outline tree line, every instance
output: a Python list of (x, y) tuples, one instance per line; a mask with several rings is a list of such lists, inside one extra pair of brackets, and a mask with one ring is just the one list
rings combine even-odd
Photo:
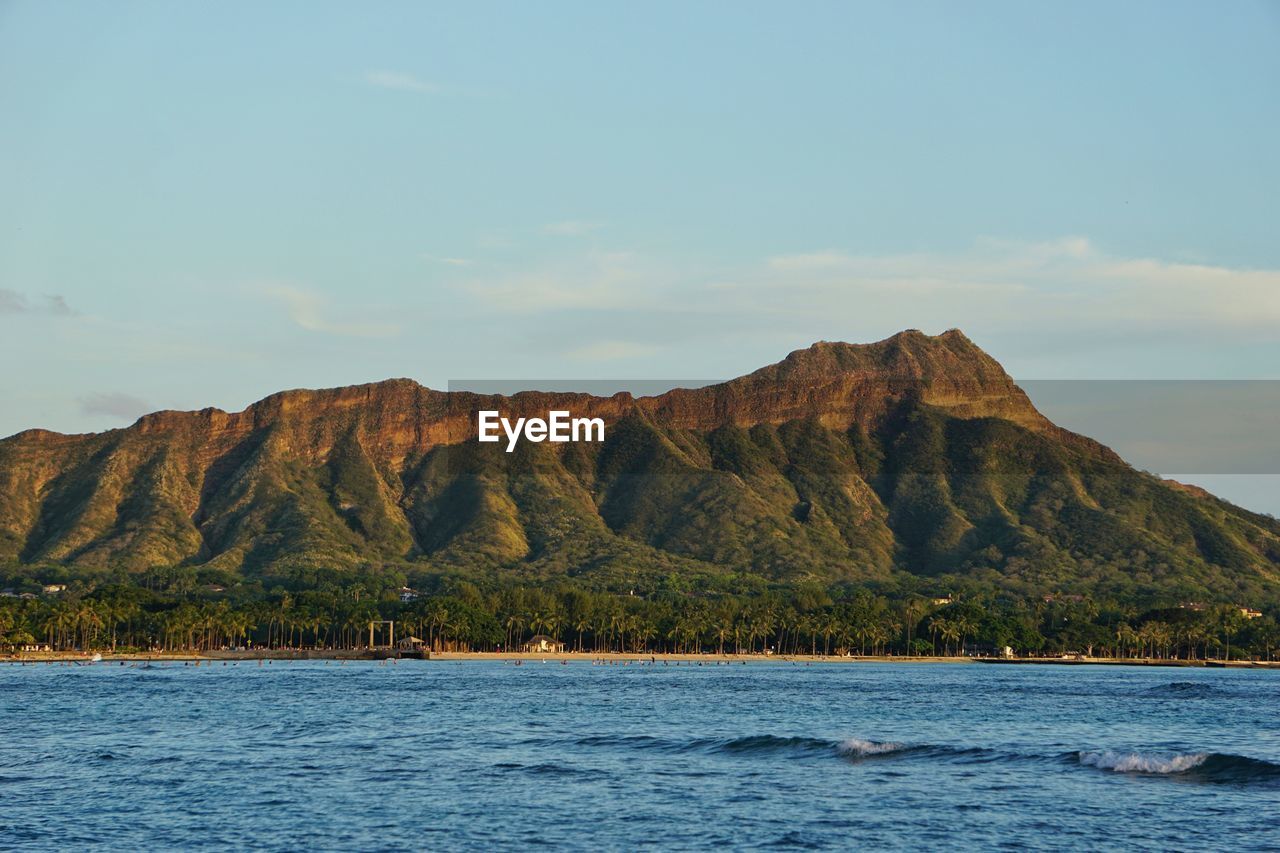
[(398, 586), (395, 578), (366, 577), (347, 583), (324, 582), (312, 589), (206, 589), (186, 583), (75, 584), (53, 595), (0, 598), (0, 649), (44, 644), (58, 651), (208, 651), (228, 649), (357, 649), (369, 646), (371, 622), (376, 645), (391, 641), (382, 622), (394, 622), (397, 639), (412, 637), (434, 651), (493, 651), (518, 649), (534, 635), (550, 636), (571, 651), (598, 653), (760, 654), (953, 656), (982, 654), (1057, 655), (1191, 659), (1245, 657), (1270, 660), (1280, 646), (1280, 629), (1272, 613), (1253, 619), (1233, 605), (1148, 609), (1079, 597), (1028, 600), (999, 596), (952, 600), (913, 595), (894, 598), (855, 586), (799, 585), (741, 595), (672, 590), (641, 595), (590, 590), (562, 581), (547, 587), (507, 584), (485, 589), (463, 580), (421, 596)]

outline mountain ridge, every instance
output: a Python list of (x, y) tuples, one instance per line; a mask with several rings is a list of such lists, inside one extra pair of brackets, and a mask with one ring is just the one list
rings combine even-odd
[[(1267, 589), (1276, 584), (1280, 531), (1258, 516), (1136, 472), (1101, 444), (1050, 423), (995, 360), (956, 329), (933, 337), (911, 329), (873, 344), (820, 342), (734, 380), (647, 397), (526, 391), (509, 397), (433, 390), (406, 378), (330, 389), (279, 391), (239, 411), (151, 412), (124, 429), (76, 436), (31, 429), (0, 441), (0, 561), (139, 570), (158, 565), (193, 565), (253, 573), (284, 565), (346, 565), (388, 561), (536, 573), (599, 571), (611, 577), (630, 564), (656, 571), (750, 571), (769, 577), (882, 577), (895, 572), (935, 574), (946, 569), (1030, 583), (1045, 573), (1088, 573), (1099, 558), (1137, 570), (1153, 560), (1198, 588), (1227, 575)], [(562, 407), (609, 424), (604, 445), (530, 446), (509, 455), (475, 444), (475, 412), (482, 407), (526, 417)]]
[[(605, 398), (570, 392), (520, 392), (508, 398), (519, 411), (558, 401), (586, 403), (591, 413), (617, 418), (632, 406), (659, 412), (684, 428), (707, 429), (727, 419), (743, 425), (786, 418), (786, 410), (758, 418), (732, 418), (731, 402), (741, 400), (742, 392), (790, 386), (802, 381), (811, 392), (814, 379), (846, 379), (845, 386), (828, 387), (827, 402), (844, 402), (860, 380), (866, 387), (876, 383), (901, 393), (915, 386), (930, 391), (921, 401), (946, 407), (949, 392), (961, 416), (996, 415), (1036, 429), (1052, 428), (1000, 366), (956, 328), (933, 337), (911, 328), (875, 343), (820, 342), (791, 352), (781, 361), (728, 381), (698, 388), (676, 388), (656, 396), (633, 397), (625, 391)], [(97, 433), (60, 433), (36, 427), (0, 440), (60, 444), (133, 430), (143, 434), (160, 432), (202, 420), (211, 429), (244, 433), (314, 402), (331, 411), (385, 397), (417, 396), (416, 405), (430, 415), (452, 396), (466, 400), (499, 400), (495, 394), (437, 391), (405, 377), (331, 388), (298, 388), (272, 393), (237, 412), (208, 407), (198, 410), (160, 410), (143, 415), (130, 426)], [(972, 360), (979, 370), (967, 389), (946, 375), (940, 365), (919, 359), (942, 352)], [(775, 401), (795, 414), (813, 416), (814, 399)], [(867, 418), (877, 412), (853, 410), (824, 412), (832, 423), (847, 425), (845, 418)], [(995, 383), (997, 392), (984, 398), (979, 392), (984, 383)], [(446, 435), (449, 442), (464, 441), (468, 430)], [(712, 410), (709, 420), (693, 412)], [(715, 405), (704, 405), (710, 397)]]

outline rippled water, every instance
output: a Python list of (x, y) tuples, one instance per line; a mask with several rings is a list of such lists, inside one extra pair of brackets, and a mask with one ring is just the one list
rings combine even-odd
[(542, 845), (563, 848), (841, 847), (868, 846), (1226, 849), (1280, 847), (1280, 672), (1045, 666), (876, 665), (616, 666), (434, 662), (368, 663), (279, 662), (205, 666), (0, 665), (0, 848), (192, 848), (198, 847), (448, 849)]

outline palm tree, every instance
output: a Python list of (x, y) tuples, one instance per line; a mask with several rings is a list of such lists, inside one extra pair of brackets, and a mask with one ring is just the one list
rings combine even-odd
[(443, 636), (442, 643), (447, 650), (448, 637), (451, 633), (453, 637), (453, 646), (454, 650), (458, 650), (462, 639), (469, 627), (469, 623), (463, 614), (457, 614), (441, 625), (441, 631)]
[(777, 620), (776, 614), (773, 608), (766, 606), (758, 609), (751, 614), (751, 631), (753, 635), (751, 642), (751, 651), (754, 652), (754, 642), (756, 637), (762, 638), (762, 653), (766, 650), (768, 638)]
[[(330, 617), (322, 610), (316, 607), (310, 615), (310, 627), (313, 633), (313, 642), (316, 648), (327, 647), (327, 640), (328, 630), (330, 623)], [(325, 636), (323, 640), (321, 639), (320, 632), (322, 628), (325, 629)]]
[(796, 625), (796, 644), (798, 652), (800, 639), (803, 634), (809, 634), (811, 639), (811, 649), (810, 654), (816, 656), (816, 639), (817, 633), (816, 620), (807, 614), (800, 617)]
[(688, 620), (692, 650), (701, 654), (704, 649), (704, 640), (712, 625), (711, 614), (704, 608), (698, 607), (689, 614)]
[(932, 634), (943, 641), (943, 653), (948, 655), (952, 653), (951, 642), (959, 638), (960, 633), (954, 620), (938, 615), (933, 615), (928, 622)]
[(1161, 652), (1166, 652), (1163, 656), (1167, 657), (1167, 650), (1172, 637), (1172, 632), (1167, 624), (1155, 620), (1144, 624), (1140, 632), (1140, 637), (1150, 645), (1151, 658), (1162, 657)]
[(518, 613), (513, 613), (506, 619), (507, 641), (507, 648), (510, 649), (513, 645), (517, 645), (523, 638), (523, 633), (526, 623), (524, 616)]
[(560, 615), (553, 611), (544, 615), (543, 620), (543, 628), (547, 634), (557, 641), (559, 641), (559, 634), (562, 624), (562, 619)]
[(950, 631), (950, 622), (946, 617), (940, 614), (935, 614), (928, 620), (928, 625), (931, 635), (931, 643), (936, 653), (937, 647), (937, 638), (940, 633), (946, 640), (946, 633)]
[(907, 638), (908, 655), (913, 654), (912, 643), (912, 634), (915, 627), (928, 611), (928, 604), (923, 598), (913, 597), (906, 602), (903, 609)]
[(577, 650), (580, 654), (583, 650), (583, 638), (586, 631), (592, 630), (592, 620), (589, 614), (582, 612), (576, 618), (573, 622), (573, 628), (577, 633)]
[(830, 612), (825, 613), (821, 620), (821, 632), (824, 637), (824, 655), (829, 656), (831, 653), (831, 637), (841, 630), (842, 624), (834, 612)]
[(546, 622), (547, 616), (543, 613), (539, 611), (535, 611), (529, 618), (529, 628), (535, 635), (544, 633), (546, 629)]
[(1120, 657), (1126, 657), (1125, 651), (1131, 649), (1137, 641), (1137, 634), (1126, 622), (1121, 622), (1116, 628), (1115, 635)]
[(722, 621), (715, 623), (714, 636), (718, 642), (718, 654), (724, 656), (724, 646), (727, 639), (733, 635), (733, 625), (732, 621)]
[(1225, 638), (1225, 659), (1230, 660), (1230, 646), (1232, 637), (1240, 630), (1244, 623), (1244, 617), (1239, 608), (1231, 605), (1224, 605), (1215, 613), (1217, 625)]
[(657, 635), (657, 630), (653, 623), (646, 619), (638, 619), (634, 628), (635, 646), (635, 651), (640, 652), (645, 651), (648, 646), (648, 642)]
[(901, 625), (891, 618), (886, 617), (874, 626), (873, 643), (878, 643), (879, 647), (878, 653), (873, 645), (873, 654), (886, 654), (889, 641), (901, 630)]
[(868, 621), (864, 619), (860, 619), (854, 627), (853, 633), (859, 642), (859, 654), (865, 657), (867, 641), (873, 637), (874, 631), (874, 626)]
[(619, 642), (619, 652), (625, 651), (626, 639), (626, 632), (629, 626), (630, 621), (627, 615), (620, 611), (616, 611), (610, 616), (609, 623), (612, 636), (618, 638)]
[(778, 633), (777, 638), (777, 650), (781, 653), (787, 653), (788, 648), (794, 648), (795, 631), (800, 621), (799, 615), (793, 607), (787, 607), (778, 615), (777, 620)]
[(959, 654), (964, 655), (964, 639), (976, 629), (973, 622), (963, 615), (959, 615), (953, 621), (954, 627), (958, 636), (959, 644)]
[(1253, 622), (1251, 627), (1259, 647), (1263, 650), (1267, 661), (1271, 662), (1273, 652), (1280, 637), (1280, 627), (1269, 615)]
[(1206, 633), (1201, 625), (1193, 623), (1187, 623), (1177, 627), (1175, 633), (1176, 639), (1183, 645), (1185, 658), (1189, 660), (1194, 657), (1195, 648), (1201, 641)]
[(63, 602), (59, 602), (48, 614), (42, 624), (41, 628), (45, 633), (47, 642), (53, 649), (60, 649), (66, 646), (65, 638), (68, 630), (73, 623), (72, 617), (69, 607)]
[(85, 600), (80, 602), (75, 614), (76, 623), (81, 637), (80, 648), (87, 650), (93, 646), (99, 629), (103, 626), (103, 620), (93, 601)]

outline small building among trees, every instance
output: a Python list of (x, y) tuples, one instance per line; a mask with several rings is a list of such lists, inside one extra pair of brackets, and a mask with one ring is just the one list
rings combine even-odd
[(557, 639), (544, 635), (540, 634), (534, 636), (522, 646), (522, 650), (526, 653), (550, 653), (554, 654), (563, 653), (565, 648), (565, 644)]
[(415, 636), (410, 635), (399, 640), (397, 644), (398, 649), (402, 651), (420, 651), (425, 644), (423, 640)]

